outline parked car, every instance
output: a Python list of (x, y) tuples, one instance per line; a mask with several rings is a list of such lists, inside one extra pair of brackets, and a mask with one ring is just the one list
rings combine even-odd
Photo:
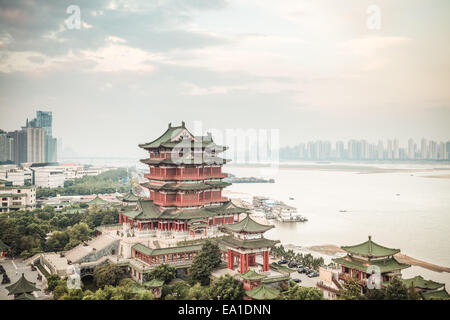
[(297, 264), (296, 263), (291, 261), (290, 263), (289, 261), (288, 267), (291, 268), (296, 268), (297, 266)]
[(313, 271), (314, 272), (310, 272), (308, 275), (309, 278), (318, 277), (319, 275), (317, 272)]
[(299, 265), (298, 263), (297, 268), (304, 268), (306, 267), (300, 264)]
[(297, 283), (300, 283), (301, 281), (301, 279), (295, 278), (291, 278), (291, 280)]
[(280, 260), (276, 263), (279, 265), (285, 264), (289, 261), (283, 259), (281, 260)]
[(297, 272), (300, 273), (304, 273), (304, 268), (297, 268)]

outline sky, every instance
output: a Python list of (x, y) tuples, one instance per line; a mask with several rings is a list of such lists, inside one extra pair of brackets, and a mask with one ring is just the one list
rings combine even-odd
[[(384, 1), (344, 0), (230, 0), (88, 1), (60, 0), (40, 1), (0, 0), (0, 129), (8, 131), (18, 129), (39, 110), (53, 111), (53, 133), (80, 156), (139, 157), (143, 151), (136, 145), (154, 140), (165, 131), (169, 122), (178, 126), (183, 119), (189, 127), (201, 120), (203, 130), (250, 129), (279, 130), (279, 145), (284, 146), (312, 140), (332, 140), (365, 139), (375, 142), (379, 139), (400, 138), (400, 145), (406, 145), (408, 137), (450, 141), (450, 2), (446, 0), (423, 1), (411, 0)], [(79, 29), (74, 22), (74, 11), (66, 10), (72, 5), (78, 6), (80, 14)]]

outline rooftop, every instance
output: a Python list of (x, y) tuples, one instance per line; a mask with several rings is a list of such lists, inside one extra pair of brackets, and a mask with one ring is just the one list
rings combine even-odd
[(11, 285), (6, 287), (6, 288), (9, 292), (8, 296), (9, 295), (17, 295), (25, 293), (30, 293), (34, 291), (38, 291), (41, 289), (38, 289), (35, 285), (35, 283), (28, 281), (25, 277), (23, 272), (21, 277), (18, 281)]
[(261, 224), (257, 222), (250, 217), (248, 213), (247, 214), (247, 215), (244, 219), (239, 222), (234, 224), (226, 225), (225, 226), (226, 229), (235, 232), (257, 233), (261, 233), (273, 228), (275, 227), (272, 225), (267, 225)]
[(393, 257), (380, 260), (374, 260), (368, 261), (360, 260), (350, 256), (345, 257), (332, 259), (335, 263), (364, 272), (371, 272), (367, 270), (371, 266), (376, 266), (380, 268), (380, 272), (383, 273), (398, 270), (402, 270), (411, 266), (407, 264), (400, 263)]
[(250, 297), (255, 300), (271, 300), (275, 299), (279, 296), (280, 292), (279, 290), (263, 284), (251, 290), (246, 291), (246, 295)]
[(385, 247), (378, 244), (372, 241), (371, 236), (369, 236), (367, 241), (357, 245), (351, 246), (341, 246), (341, 248), (351, 254), (368, 257), (380, 257), (391, 256), (401, 251), (398, 249), (394, 249)]

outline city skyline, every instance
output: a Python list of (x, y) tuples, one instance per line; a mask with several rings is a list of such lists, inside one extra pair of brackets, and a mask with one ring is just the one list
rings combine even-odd
[(379, 24), (372, 28), (369, 23), (375, 14), (371, 2), (351, 0), (344, 6), (332, 1), (285, 1), (281, 2), (221, 0), (186, 2), (172, 0), (159, 3), (105, 0), (97, 2), (81, 1), (77, 3), (81, 16), (78, 28), (68, 23), (73, 15), (66, 12), (72, 1), (62, 1), (51, 5), (43, 1), (3, 1), (0, 7), (0, 128), (8, 131), (23, 125), (23, 120), (37, 109), (52, 111), (54, 120), (53, 134), (81, 156), (142, 156), (136, 145), (164, 129), (168, 122), (180, 123), (183, 119), (190, 127), (197, 120), (202, 120), (205, 127), (223, 130), (230, 128), (280, 129), (280, 146), (295, 145), (299, 140), (328, 139), (362, 139), (375, 140), (388, 138), (446, 140), (450, 136), (449, 55), (450, 5), (449, 1), (437, 1), (432, 7), (422, 1), (377, 1), (375, 11), (379, 11)]

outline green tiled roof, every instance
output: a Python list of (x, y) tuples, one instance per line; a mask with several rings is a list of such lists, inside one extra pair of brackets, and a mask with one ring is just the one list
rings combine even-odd
[(441, 288), (445, 285), (444, 283), (440, 283), (430, 280), (425, 280), (421, 275), (415, 276), (417, 277), (406, 279), (401, 279), (406, 286), (406, 287), (410, 287), (411, 283), (412, 283), (415, 288), (434, 290)]
[(246, 273), (239, 275), (244, 279), (254, 281), (262, 280), (268, 276), (264, 275), (258, 273), (251, 269), (249, 269)]
[(206, 207), (198, 210), (187, 210), (175, 212), (175, 210), (169, 209), (161, 211), (159, 206), (155, 205), (152, 200), (138, 199), (138, 210), (131, 210), (122, 212), (122, 214), (130, 218), (139, 220), (140, 219), (156, 219), (187, 220), (211, 217), (215, 216), (239, 214), (248, 210), (246, 209), (235, 206), (231, 201), (229, 201), (219, 206)]
[(148, 256), (157, 256), (159, 255), (170, 254), (188, 252), (197, 252), (201, 250), (202, 246), (201, 244), (195, 245), (184, 246), (180, 246), (165, 248), (158, 248), (152, 249), (142, 244), (138, 243), (139, 244), (135, 244), (132, 248), (139, 252), (140, 252)]
[(12, 285), (5, 287), (8, 291), (8, 295), (16, 295), (24, 293), (29, 293), (35, 291), (40, 291), (40, 289), (36, 288), (35, 283), (29, 281), (24, 277), (24, 273), (22, 273), (22, 275), (20, 279)]
[(352, 268), (364, 272), (368, 272), (367, 270), (371, 265), (380, 267), (380, 273), (384, 273), (392, 271), (404, 269), (411, 266), (407, 264), (400, 263), (394, 258), (388, 258), (380, 260), (363, 261), (347, 255), (346, 257), (331, 259), (336, 263), (340, 264), (346, 267)]
[(9, 249), (9, 246), (8, 246), (3, 242), (0, 240), (0, 251), (5, 251)]
[(290, 279), (290, 275), (288, 274), (284, 274), (286, 275), (282, 275), (274, 277), (269, 277), (262, 280), (263, 283), (272, 283), (276, 282), (285, 281)]
[(378, 257), (391, 256), (401, 251), (398, 249), (387, 248), (376, 243), (371, 240), (371, 236), (370, 235), (368, 241), (357, 245), (351, 246), (342, 246), (341, 248), (346, 251), (352, 254), (369, 257)]
[(36, 300), (36, 297), (31, 294), (25, 293), (23, 293), (16, 296), (14, 300)]
[(247, 296), (253, 298), (251, 299), (260, 300), (271, 300), (275, 299), (279, 296), (280, 292), (280, 291), (276, 289), (265, 285), (263, 284), (251, 290), (247, 290), (246, 293)]
[(267, 225), (261, 224), (255, 221), (247, 214), (246, 218), (245, 218), (239, 222), (234, 224), (225, 225), (225, 228), (231, 231), (235, 232), (239, 232), (256, 233), (264, 232), (275, 227), (272, 225)]
[[(197, 147), (201, 143), (202, 148), (205, 147), (209, 148), (218, 152), (226, 150), (226, 147), (216, 145), (213, 141), (212, 137), (209, 133), (207, 136), (195, 136), (190, 133), (185, 127), (184, 121), (181, 126), (172, 127), (170, 123), (167, 130), (159, 137), (155, 140), (149, 143), (139, 144), (139, 147), (146, 149), (155, 149), (161, 147), (172, 148), (176, 146), (185, 147)], [(181, 134), (185, 129), (190, 136), (194, 138), (196, 141), (190, 139), (186, 139), (175, 141), (171, 141), (175, 138)]]
[(420, 293), (420, 294), (424, 300), (430, 300), (431, 298), (444, 299), (448, 299), (450, 298), (450, 294), (448, 294), (444, 287), (442, 290), (428, 291), (424, 291)]
[(164, 283), (164, 281), (155, 279), (151, 279), (153, 280), (145, 282), (142, 284), (146, 287), (151, 288), (155, 288), (162, 287)]
[(101, 205), (108, 204), (109, 202), (102, 199), (97, 195), (96, 197), (88, 202), (86, 203), (89, 205)]
[(119, 200), (126, 202), (135, 202), (139, 200), (140, 198), (134, 194), (133, 194), (131, 190), (130, 189), (129, 193), (124, 196), (119, 198)]
[(226, 236), (218, 241), (226, 247), (243, 248), (248, 249), (265, 248), (274, 246), (275, 244), (281, 242), (278, 240), (271, 240), (263, 238), (258, 239), (254, 239), (244, 240), (236, 238), (232, 236)]
[(224, 164), (232, 160), (219, 157), (205, 157), (201, 159), (195, 158), (196, 159), (184, 157), (174, 161), (174, 159), (168, 158), (141, 159), (140, 162), (150, 165), (158, 165), (163, 164), (168, 165), (172, 165), (189, 164), (193, 165), (216, 164)]

